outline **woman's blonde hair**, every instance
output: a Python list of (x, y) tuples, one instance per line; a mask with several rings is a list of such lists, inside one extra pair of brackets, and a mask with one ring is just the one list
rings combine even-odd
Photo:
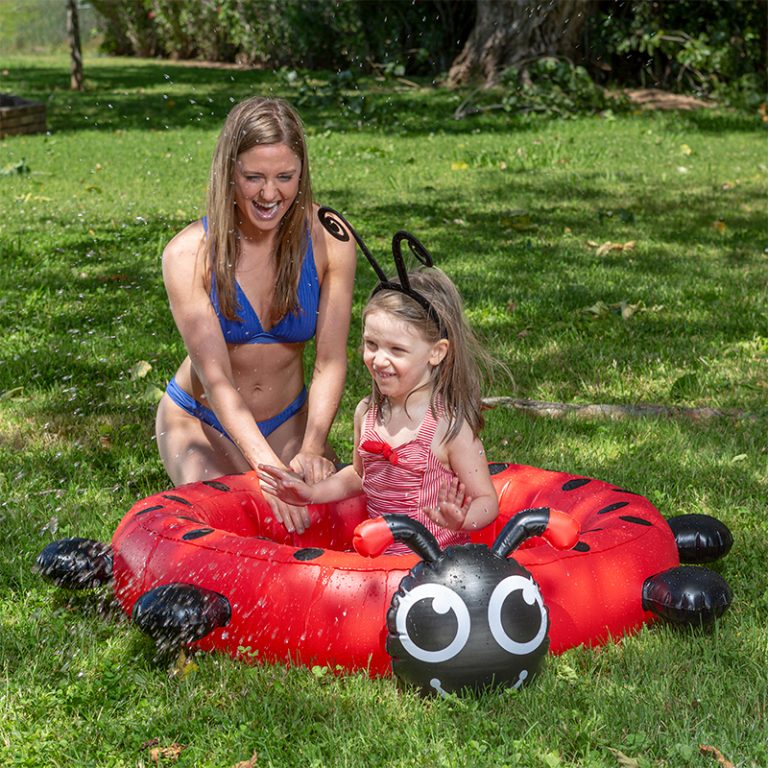
[(298, 195), (280, 223), (276, 246), (276, 283), (270, 321), (275, 322), (288, 313), (298, 310), (297, 287), (310, 227), (313, 204), (308, 157), (303, 126), (300, 117), (288, 103), (280, 99), (255, 97), (239, 103), (230, 112), (219, 136), (212, 160), (207, 202), (208, 226), (206, 243), (209, 287), (211, 273), (215, 278), (221, 313), (230, 320), (236, 319), (237, 302), (235, 284), (235, 272), (240, 254), (234, 194), (236, 165), (239, 155), (260, 144), (286, 144), (301, 162)]
[[(437, 401), (442, 402), (448, 422), (448, 430), (444, 440), (448, 441), (457, 436), (465, 420), (476, 438), (484, 425), (481, 409), (481, 383), (489, 379), (494, 360), (482, 346), (465, 318), (463, 302), (457, 288), (446, 274), (436, 267), (424, 267), (408, 273), (410, 287), (427, 300), (439, 318), (440, 326), (422, 304), (400, 291), (386, 288), (378, 290), (370, 296), (362, 312), (363, 325), (368, 314), (377, 310), (382, 310), (411, 325), (428, 343), (433, 344), (446, 337), (449, 343), (446, 356), (431, 372), (432, 390), (430, 404), (433, 415), (437, 414)], [(372, 401), (379, 411), (387, 399), (373, 382)]]

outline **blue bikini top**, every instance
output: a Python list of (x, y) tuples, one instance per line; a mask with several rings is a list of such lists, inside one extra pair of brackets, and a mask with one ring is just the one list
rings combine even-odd
[[(256, 313), (239, 283), (235, 283), (237, 303), (237, 320), (230, 320), (221, 313), (219, 303), (215, 275), (211, 276), (210, 300), (219, 320), (225, 341), (230, 344), (245, 344), (294, 343), (307, 341), (315, 335), (320, 292), (320, 287), (314, 257), (311, 238), (303, 260), (298, 286), (298, 300), (299, 310), (295, 313), (289, 312), (267, 331), (265, 331)], [(202, 222), (207, 233), (207, 217), (203, 217)]]

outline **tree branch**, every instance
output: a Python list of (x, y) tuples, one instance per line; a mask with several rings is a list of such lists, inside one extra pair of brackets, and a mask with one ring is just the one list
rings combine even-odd
[(604, 418), (617, 419), (647, 417), (660, 417), (683, 418), (695, 421), (708, 420), (718, 418), (739, 419), (752, 421), (758, 418), (756, 414), (734, 409), (720, 409), (705, 407), (683, 407), (648, 404), (627, 405), (613, 404), (578, 404), (540, 401), (507, 397), (489, 397), (482, 400), (484, 408), (504, 407), (528, 412), (538, 415), (556, 418), (569, 415), (585, 418)]

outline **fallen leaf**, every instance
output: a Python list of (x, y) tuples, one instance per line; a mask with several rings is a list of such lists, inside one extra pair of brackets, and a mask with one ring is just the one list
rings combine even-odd
[(721, 768), (735, 768), (734, 764), (729, 760), (715, 747), (701, 744), (699, 748), (702, 755), (712, 755), (718, 762)]
[(693, 154), (693, 151), (690, 146), (686, 144), (681, 144), (680, 149), (681, 153), (686, 156), (689, 156)]
[(42, 527), (40, 533), (50, 532), (53, 535), (55, 535), (58, 529), (59, 522), (57, 517), (52, 516), (46, 525)]
[(110, 437), (106, 435), (99, 436), (99, 443), (101, 448), (107, 450), (112, 447), (112, 443)]
[(141, 360), (137, 362), (130, 368), (129, 373), (131, 380), (135, 380), (146, 377), (146, 376), (152, 369), (151, 364), (144, 360)]
[(727, 226), (725, 222), (721, 220), (716, 220), (712, 225), (715, 230), (720, 234), (724, 234), (727, 228)]
[(609, 751), (612, 752), (617, 759), (617, 764), (623, 768), (639, 768), (640, 764), (638, 760), (630, 757), (621, 752), (620, 750), (609, 748)]
[(511, 211), (501, 218), (500, 223), (504, 226), (519, 231), (527, 231), (535, 228), (527, 211), (521, 210), (514, 210), (516, 211)]
[(188, 656), (183, 648), (181, 648), (177, 657), (169, 672), (170, 677), (178, 677), (179, 679), (183, 679), (191, 673), (197, 671), (200, 667)]
[(233, 768), (256, 768), (258, 761), (258, 753), (254, 752), (250, 759), (245, 761), (241, 761), (234, 765)]
[(160, 741), (159, 738), (153, 738), (144, 742), (140, 747), (140, 752), (154, 746), (158, 745)]
[(456, 171), (461, 171), (469, 169), (469, 164), (465, 162), (451, 162), (451, 170)]
[(187, 746), (176, 743), (172, 743), (169, 747), (152, 747), (149, 752), (149, 757), (152, 762), (159, 765), (161, 759), (178, 760), (181, 753)]
[(636, 245), (636, 241), (629, 241), (625, 243), (613, 242), (609, 241), (597, 246), (596, 256), (601, 257), (610, 252), (615, 251), (619, 252), (633, 250)]
[(139, 397), (140, 401), (154, 405), (158, 403), (164, 394), (164, 390), (152, 384), (148, 383), (143, 393)]

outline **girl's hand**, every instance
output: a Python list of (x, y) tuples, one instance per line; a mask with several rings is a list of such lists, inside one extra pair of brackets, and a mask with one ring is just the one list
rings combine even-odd
[(311, 453), (299, 452), (290, 463), (290, 468), (300, 476), (308, 485), (312, 485), (323, 480), (336, 472), (336, 467), (330, 460), (320, 455)]
[(298, 474), (272, 465), (258, 464), (257, 472), (263, 491), (276, 497), (286, 503), (297, 506), (305, 506), (312, 501), (312, 489)]
[(463, 528), (472, 501), (471, 497), (465, 495), (465, 486), (455, 476), (451, 482), (441, 484), (438, 496), (438, 504), (434, 507), (423, 509), (424, 513), (434, 522), (442, 527), (456, 531)]

